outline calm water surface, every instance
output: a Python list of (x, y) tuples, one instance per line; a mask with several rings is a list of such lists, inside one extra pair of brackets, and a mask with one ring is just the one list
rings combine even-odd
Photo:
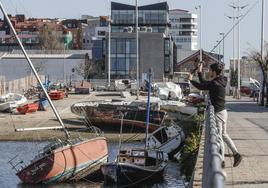
[[(50, 185), (29, 185), (21, 184), (20, 181), (15, 174), (15, 172), (12, 168), (8, 163), (9, 160), (17, 155), (19, 160), (20, 159), (24, 161), (28, 161), (34, 157), (39, 149), (41, 149), (48, 143), (42, 142), (43, 143), (37, 142), (0, 142), (0, 187), (3, 188), (64, 188), (103, 188), (101, 187), (109, 188), (108, 186), (104, 186), (102, 182), (94, 182), (84, 181), (77, 183), (58, 184)], [(174, 162), (169, 162), (165, 172), (164, 180), (160, 182), (153, 184), (146, 184), (138, 187), (150, 188), (148, 187), (157, 188), (184, 188), (185, 184), (184, 180), (180, 176), (180, 170), (178, 164)], [(110, 161), (114, 160), (117, 154), (118, 150), (118, 143), (109, 143), (109, 159)], [(139, 146), (143, 146), (139, 143), (129, 143), (127, 144), (123, 144), (122, 148), (132, 147)]]

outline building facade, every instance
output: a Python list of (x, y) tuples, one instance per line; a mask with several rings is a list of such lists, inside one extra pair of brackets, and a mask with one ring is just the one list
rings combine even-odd
[[(170, 26), (168, 17), (169, 13), (168, 8), (169, 10), (168, 4), (165, 2), (161, 3), (158, 3), (149, 5), (141, 6), (138, 7), (138, 24), (140, 28), (140, 31), (158, 33), (164, 33), (168, 35)], [(135, 6), (113, 2), (111, 3), (112, 27), (112, 32), (124, 32), (127, 28), (130, 31), (135, 30), (136, 18)]]
[(171, 25), (170, 33), (172, 36), (176, 44), (178, 49), (193, 50), (197, 50), (198, 48), (198, 31), (197, 24), (198, 26), (197, 19), (197, 15), (195, 14), (189, 13), (189, 11), (177, 9), (175, 9), (169, 11), (169, 18)]
[[(154, 73), (154, 78), (158, 80), (162, 80), (167, 77), (171, 76), (173, 72), (174, 63), (176, 63), (176, 48), (169, 33), (169, 24), (168, 13), (169, 9), (168, 5), (166, 2), (160, 3), (138, 7), (139, 21), (139, 74), (141, 79), (151, 67)], [(111, 7), (112, 18), (111, 31), (111, 78), (125, 78), (136, 79), (137, 62), (136, 39), (135, 22), (136, 24), (135, 15), (135, 6), (112, 2)], [(106, 45), (104, 45), (105, 67), (106, 76), (108, 73), (108, 51), (107, 49), (109, 40), (108, 39), (108, 32), (106, 38)]]

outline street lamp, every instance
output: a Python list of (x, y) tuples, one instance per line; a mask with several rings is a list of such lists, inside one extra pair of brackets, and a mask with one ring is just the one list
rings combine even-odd
[[(265, 12), (265, 0), (262, 0), (262, 16), (261, 31), (261, 56), (263, 62), (264, 60), (264, 24), (265, 18), (264, 20)], [(261, 99), (263, 99), (262, 94), (264, 94), (264, 88), (265, 90), (264, 85), (265, 87), (264, 83), (264, 79), (262, 73), (261, 76), (261, 80), (262, 82), (259, 94), (259, 100), (257, 101), (260, 101), (260, 105), (264, 105), (264, 100)]]
[(199, 5), (194, 8), (197, 10), (199, 10), (199, 42), (200, 56), (200, 61), (202, 61), (202, 12), (201, 5)]
[(220, 35), (222, 35), (223, 48), (222, 52), (223, 50), (223, 64), (225, 64), (224, 58), (224, 54), (225, 48), (224, 49), (225, 46), (224, 45), (225, 33), (220, 33)]
[(110, 88), (110, 84), (111, 80), (110, 77), (111, 79), (110, 71), (111, 73), (111, 7), (110, 10), (108, 21), (108, 88)]
[(218, 46), (218, 63), (222, 62), (221, 61), (220, 57), (221, 53), (220, 41), (217, 40), (216, 43), (217, 43), (216, 46)]
[(139, 38), (138, 23), (138, 0), (134, 1), (137, 3), (135, 3), (136, 9), (136, 62), (137, 74), (136, 72), (137, 76), (137, 99), (139, 99)]

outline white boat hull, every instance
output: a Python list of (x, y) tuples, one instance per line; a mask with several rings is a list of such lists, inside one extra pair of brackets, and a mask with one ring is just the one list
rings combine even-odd
[(20, 105), (26, 102), (27, 102), (27, 98), (22, 95), (14, 93), (9, 93), (3, 96), (0, 96), (0, 111), (11, 111), (15, 108), (16, 108)]

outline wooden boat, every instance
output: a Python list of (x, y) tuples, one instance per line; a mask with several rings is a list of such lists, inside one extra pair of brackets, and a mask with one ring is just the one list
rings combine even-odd
[(139, 149), (130, 149), (128, 150), (121, 150), (117, 158), (117, 162), (111, 162), (101, 166), (101, 170), (104, 176), (104, 180), (105, 184), (116, 184), (117, 186), (128, 185), (135, 185), (147, 181), (156, 181), (163, 178), (164, 170), (167, 164), (165, 160), (164, 153), (159, 151), (155, 151), (157, 155), (150, 156), (147, 150)]
[(8, 94), (1, 96), (0, 97), (0, 111), (11, 111), (16, 108), (20, 105), (26, 102), (27, 102), (27, 98), (22, 95), (14, 93), (8, 93)]
[[(133, 149), (121, 150), (121, 139), (119, 145), (119, 153), (115, 162), (108, 163), (104, 165), (102, 165), (101, 170), (104, 176), (104, 180), (106, 184), (112, 183), (118, 186), (131, 186), (139, 184), (145, 181), (149, 181), (158, 180), (163, 177), (164, 170), (167, 165), (163, 152), (155, 150), (150, 150), (148, 146), (148, 136), (150, 112), (150, 98), (151, 86), (150, 82), (151, 78), (151, 74), (149, 74), (149, 84), (147, 105), (146, 112), (146, 124), (145, 149)], [(120, 136), (122, 132), (123, 122), (120, 128)]]
[[(120, 110), (115, 110), (107, 108), (107, 106), (103, 105), (105, 106), (100, 106), (96, 108), (88, 108), (86, 112), (86, 118), (95, 126), (105, 131), (115, 131), (119, 132), (121, 122), (120, 113), (124, 113), (123, 126), (124, 132), (144, 132), (146, 128), (146, 110), (140, 109), (141, 110), (136, 109)], [(161, 111), (150, 111), (149, 126), (149, 132), (153, 132), (154, 131), (160, 127), (164, 120), (166, 113)]]
[(64, 142), (59, 141), (52, 144), (45, 148), (40, 155), (35, 158), (29, 165), (17, 172), (17, 176), (20, 178), (23, 183), (52, 183), (70, 181), (77, 181), (96, 172), (102, 164), (106, 163), (108, 159), (108, 152), (106, 140), (104, 137), (93, 138), (95, 139), (83, 140), (75, 140)]
[(59, 100), (64, 99), (65, 93), (61, 91), (53, 91), (49, 93), (49, 98), (50, 96), (51, 100)]
[[(121, 123), (120, 114), (122, 113), (124, 114), (123, 125), (124, 132), (144, 132), (146, 128), (146, 109), (140, 109), (137, 107), (133, 107), (126, 105), (104, 104), (98, 104), (94, 106), (86, 105), (88, 106), (82, 106), (72, 105), (71, 110), (73, 112), (83, 111), (84, 115), (88, 122), (104, 131), (114, 131), (119, 132)], [(149, 132), (152, 132), (158, 129), (162, 124), (167, 114), (163, 111), (154, 111), (150, 111), (149, 124)]]
[(33, 102), (35, 103), (26, 104), (17, 108), (17, 111), (21, 114), (23, 114), (35, 112), (37, 111), (39, 107), (39, 103), (37, 102)]
[[(107, 143), (105, 138), (99, 136), (95, 138), (91, 139), (84, 139), (80, 138), (76, 139), (71, 139), (70, 135), (51, 100), (44, 86), (23, 46), (21, 41), (18, 36), (6, 12), (1, 3), (0, 2), (0, 7), (8, 24), (20, 46), (25, 57), (30, 67), (45, 95), (52, 109), (60, 124), (65, 135), (64, 141), (60, 141), (48, 146), (27, 165), (21, 168), (18, 168), (18, 165), (22, 164), (21, 160), (17, 163), (15, 165), (13, 159), (9, 161), (13, 168), (17, 171), (16, 175), (20, 178), (23, 183), (48, 183), (70, 181), (77, 181), (89, 175), (93, 172), (99, 169), (99, 166), (107, 161), (108, 152), (107, 147)], [(57, 99), (63, 97), (62, 93), (57, 92), (55, 96)]]
[(151, 134), (148, 138), (148, 144), (150, 149), (153, 149), (163, 151), (163, 152), (168, 154), (170, 157), (178, 151), (176, 150), (178, 150), (185, 139), (185, 135), (183, 131), (179, 126), (172, 122), (171, 125), (167, 126), (163, 126), (159, 128)]

